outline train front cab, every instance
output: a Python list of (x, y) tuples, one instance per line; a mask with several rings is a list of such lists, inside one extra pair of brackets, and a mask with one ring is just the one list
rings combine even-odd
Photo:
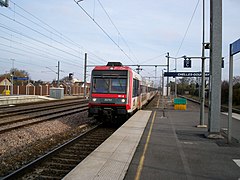
[(104, 66), (104, 67), (99, 66), (95, 68), (92, 72), (91, 88), (89, 106), (89, 116), (93, 115), (99, 117), (105, 116), (105, 118), (113, 119), (116, 116), (126, 116), (127, 114), (128, 98), (127, 94), (129, 93), (129, 85), (130, 81), (129, 76), (129, 70), (125, 68), (111, 67)]

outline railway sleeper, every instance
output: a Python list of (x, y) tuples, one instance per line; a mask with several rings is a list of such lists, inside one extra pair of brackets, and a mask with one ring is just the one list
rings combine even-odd
[(70, 163), (71, 162), (66, 163), (62, 163), (52, 162), (47, 162), (46, 165), (50, 168), (55, 168), (63, 170), (67, 170), (70, 169), (70, 170), (74, 168), (76, 166)]
[(93, 150), (97, 148), (99, 146), (94, 145), (96, 146), (79, 147), (72, 147), (68, 149), (72, 151), (78, 151), (76, 152), (80, 151)]
[(68, 173), (68, 171), (69, 173), (71, 169), (69, 170), (58, 169), (52, 168), (48, 169), (48, 167), (44, 167), (46, 168), (43, 168), (43, 170), (40, 175), (48, 175), (49, 176), (54, 175), (52, 176), (56, 175), (60, 177), (62, 177), (60, 179)]
[(38, 179), (43, 179), (56, 180), (62, 179), (62, 177), (56, 176), (48, 176), (44, 175), (46, 176), (40, 175), (42, 176), (38, 177)]
[(52, 161), (59, 163), (65, 163), (78, 164), (79, 162), (79, 161), (75, 159), (71, 159), (63, 158), (54, 157), (53, 156)]
[[(77, 155), (78, 154), (75, 155), (62, 153), (57, 156), (59, 157), (68, 158), (73, 159), (80, 158), (78, 157), (85, 156), (86, 158), (86, 155), (82, 153)], [(89, 153), (88, 152), (88, 154), (89, 154)]]
[(65, 149), (65, 153), (74, 154), (79, 155), (77, 154), (81, 154), (86, 155), (90, 153), (95, 149), (88, 149), (86, 150), (80, 149), (76, 151), (66, 150)]
[(81, 147), (89, 148), (93, 148), (97, 146), (94, 144), (83, 144), (85, 145), (81, 144), (76, 144), (75, 143), (74, 148), (83, 148)]

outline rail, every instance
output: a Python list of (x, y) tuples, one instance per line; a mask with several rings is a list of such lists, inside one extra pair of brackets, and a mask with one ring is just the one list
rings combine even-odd
[(10, 174), (2, 178), (4, 179), (2, 180), (23, 178), (24, 179), (61, 179), (86, 157), (100, 145), (104, 141), (117, 129), (115, 128), (110, 128), (102, 127), (102, 125), (97, 125), (80, 135), (60, 146), (44, 155), (21, 168)]

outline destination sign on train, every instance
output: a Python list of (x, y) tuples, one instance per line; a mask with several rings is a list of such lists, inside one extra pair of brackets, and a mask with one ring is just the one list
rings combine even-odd
[[(167, 77), (201, 77), (202, 75), (202, 73), (200, 72), (164, 72), (164, 76)], [(205, 77), (209, 77), (209, 72), (205, 72)]]

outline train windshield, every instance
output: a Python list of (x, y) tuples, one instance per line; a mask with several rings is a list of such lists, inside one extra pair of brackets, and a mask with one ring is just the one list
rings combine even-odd
[(93, 78), (93, 85), (92, 92), (95, 93), (113, 93), (122, 94), (126, 94), (127, 80), (128, 79), (124, 79), (106, 78)]
[(127, 88), (127, 71), (93, 71), (92, 74), (92, 92), (95, 93), (104, 93), (121, 94), (126, 94)]

